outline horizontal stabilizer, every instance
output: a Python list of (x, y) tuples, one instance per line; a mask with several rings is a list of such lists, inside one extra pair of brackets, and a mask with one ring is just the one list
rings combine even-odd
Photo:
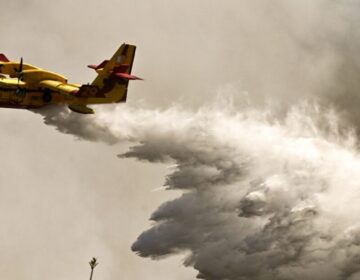
[(125, 73), (115, 73), (116, 76), (126, 80), (143, 80), (143, 79), (133, 75)]
[(94, 110), (84, 105), (68, 105), (69, 109), (77, 113), (86, 114), (94, 114)]
[(98, 65), (88, 65), (88, 67), (95, 70), (100, 69), (105, 67), (105, 65), (110, 61), (108, 60), (104, 60), (103, 62)]
[(3, 62), (9, 62), (10, 61), (5, 55), (1, 53), (0, 56), (0, 61)]

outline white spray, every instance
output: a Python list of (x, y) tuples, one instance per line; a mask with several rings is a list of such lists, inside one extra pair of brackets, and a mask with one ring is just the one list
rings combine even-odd
[[(131, 248), (142, 257), (158, 258), (177, 253), (188, 253), (184, 264), (199, 270), (198, 278), (208, 279), (358, 279), (360, 275), (360, 225), (358, 221), (360, 192), (360, 158), (355, 149), (356, 138), (350, 130), (345, 132), (340, 129), (335, 112), (329, 111), (325, 112), (313, 105), (304, 104), (293, 108), (281, 122), (271, 118), (270, 114), (248, 109), (240, 112), (230, 108), (204, 108), (196, 112), (189, 112), (176, 108), (161, 111), (135, 108), (128, 105), (113, 107), (111, 111), (98, 109), (97, 115), (89, 120), (64, 110), (58, 117), (47, 115), (46, 120), (64, 131), (64, 127), (72, 127), (67, 132), (71, 133), (80, 132), (79, 137), (92, 140), (131, 141), (136, 144), (121, 158), (134, 158), (151, 162), (165, 162), (176, 166), (166, 179), (166, 188), (184, 190), (184, 194), (179, 198), (161, 205), (152, 215), (153, 227), (141, 234)], [(90, 122), (92, 126), (87, 125), (87, 130), (76, 128)]]

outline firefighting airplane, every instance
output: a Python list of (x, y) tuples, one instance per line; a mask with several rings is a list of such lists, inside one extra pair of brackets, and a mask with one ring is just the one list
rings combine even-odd
[(65, 104), (73, 111), (84, 114), (93, 114), (94, 110), (88, 107), (89, 104), (98, 104), (126, 102), (127, 95), (127, 91), (129, 80), (142, 80), (131, 74), (136, 48), (136, 45), (122, 44), (118, 50), (110, 60), (106, 60), (98, 65), (88, 65), (88, 67), (94, 69), (98, 74), (94, 81), (90, 84), (81, 85), (68, 83), (67, 78), (59, 74), (47, 71), (28, 64), (24, 63), (22, 57), (19, 63), (10, 61), (4, 54), (0, 54), (0, 107), (9, 108), (14, 108), (33, 109), (42, 107), (49, 104)]

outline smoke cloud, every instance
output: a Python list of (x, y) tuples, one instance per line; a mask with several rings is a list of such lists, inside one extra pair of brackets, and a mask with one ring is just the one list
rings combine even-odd
[[(55, 126), (60, 132), (74, 135), (80, 139), (105, 142), (109, 144), (126, 141), (134, 145), (125, 153), (118, 156), (122, 159), (131, 158), (152, 163), (164, 163), (173, 166), (165, 180), (167, 190), (183, 190), (181, 196), (160, 206), (151, 216), (153, 226), (139, 235), (131, 249), (142, 257), (158, 259), (174, 254), (186, 254), (184, 265), (194, 267), (198, 272), (198, 278), (210, 280), (257, 280), (280, 279), (352, 280), (360, 278), (360, 226), (357, 215), (360, 211), (359, 200), (360, 158), (358, 153), (360, 68), (358, 56), (360, 45), (358, 26), (358, 4), (353, 1), (276, 1), (265, 5), (263, 1), (246, 1), (243, 8), (252, 14), (243, 13), (241, 19), (250, 33), (240, 48), (256, 49), (249, 59), (241, 61), (239, 73), (245, 90), (249, 91), (248, 106), (219, 102), (190, 111), (174, 106), (163, 110), (149, 109), (127, 104), (109, 107), (97, 107), (95, 116), (80, 116), (63, 108), (40, 110), (46, 124)], [(214, 60), (220, 66), (234, 63), (221, 57)], [(234, 38), (233, 30), (221, 30), (227, 38)], [(214, 81), (220, 74), (209, 71), (208, 80)], [(251, 27), (263, 24), (263, 30), (257, 33)], [(235, 91), (234, 100), (244, 102), (243, 97)]]

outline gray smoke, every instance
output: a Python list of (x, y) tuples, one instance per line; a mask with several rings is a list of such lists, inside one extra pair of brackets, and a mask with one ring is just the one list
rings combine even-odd
[[(242, 15), (250, 27), (254, 24), (263, 24), (263, 32), (248, 34), (251, 42), (248, 47), (257, 51), (250, 60), (236, 62), (249, 66), (241, 68), (240, 73), (244, 88), (249, 91), (246, 102), (235, 89), (235, 104), (249, 102), (249, 107), (216, 102), (217, 106), (205, 106), (193, 111), (173, 107), (163, 110), (147, 109), (128, 104), (108, 107), (97, 107), (95, 116), (81, 116), (64, 109), (39, 111), (44, 117), (45, 123), (54, 126), (61, 132), (72, 134), (81, 139), (112, 143), (128, 141), (134, 144), (120, 159), (132, 158), (153, 163), (166, 163), (174, 167), (166, 177), (165, 185), (168, 190), (182, 190), (183, 194), (177, 199), (164, 203), (151, 215), (152, 227), (141, 234), (131, 248), (142, 257), (158, 259), (174, 254), (186, 254), (184, 265), (193, 267), (199, 271), (198, 278), (211, 280), (278, 279), (352, 280), (360, 279), (360, 225), (358, 221), (359, 203), (360, 159), (358, 153), (360, 77), (358, 13), (359, 4), (354, 1), (279, 1), (266, 4), (262, 1), (247, 1), (245, 10), (254, 12), (250, 15)], [(266, 56), (259, 51), (269, 52)], [(218, 92), (223, 99), (224, 92)]]

